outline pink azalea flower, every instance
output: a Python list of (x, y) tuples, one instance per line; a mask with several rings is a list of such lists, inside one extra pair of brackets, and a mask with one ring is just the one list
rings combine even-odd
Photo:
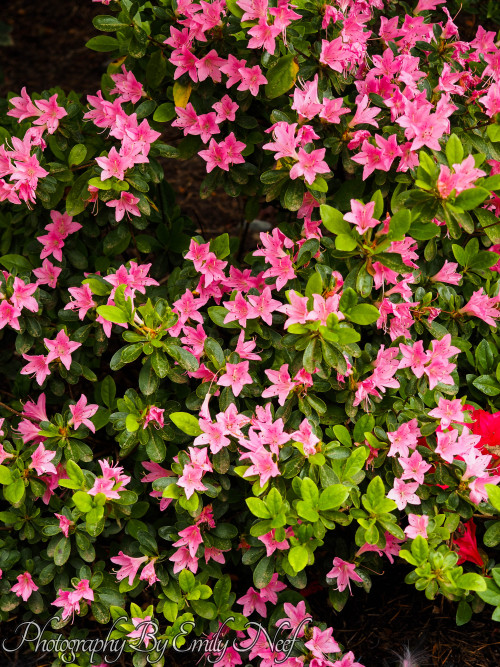
[(71, 365), (71, 356), (73, 352), (81, 346), (81, 343), (75, 342), (71, 342), (65, 331), (61, 329), (54, 340), (44, 338), (45, 345), (49, 352), (46, 359), (47, 364), (58, 358), (68, 371)]
[(68, 423), (69, 425), (73, 424), (74, 429), (78, 429), (80, 425), (84, 425), (95, 434), (95, 427), (90, 418), (95, 415), (99, 407), (97, 404), (87, 404), (87, 398), (83, 394), (75, 405), (68, 406), (72, 416)]
[(483, 286), (479, 290), (475, 291), (469, 301), (458, 312), (462, 314), (468, 313), (481, 319), (491, 326), (496, 327), (496, 321), (494, 321), (500, 317), (500, 312), (496, 307), (500, 297), (490, 297), (484, 293)]
[(49, 287), (54, 288), (57, 286), (57, 279), (62, 270), (62, 269), (53, 265), (48, 259), (44, 259), (40, 268), (33, 269), (33, 273), (37, 278), (37, 285), (42, 285), (47, 284)]
[(24, 281), (17, 277), (14, 278), (13, 289), (12, 302), (15, 308), (20, 309), (25, 308), (30, 311), (36, 313), (38, 310), (38, 303), (32, 295), (37, 289), (37, 284), (25, 284)]
[[(331, 667), (364, 667), (361, 663), (355, 661), (354, 652), (350, 651), (344, 655), (341, 659), (336, 661), (332, 663)], [(311, 662), (311, 667), (315, 667), (312, 664)]]
[(419, 535), (426, 539), (427, 539), (427, 528), (429, 520), (429, 517), (425, 515), (416, 515), (411, 513), (408, 515), (409, 525), (403, 530), (409, 539), (415, 539)]
[(234, 122), (236, 117), (235, 114), (239, 107), (237, 103), (232, 101), (228, 95), (224, 95), (221, 100), (221, 101), (213, 104), (213, 108), (217, 114), (217, 122), (221, 122), (225, 121)]
[(203, 470), (197, 467), (188, 464), (184, 467), (182, 476), (178, 480), (177, 485), (184, 489), (187, 500), (192, 496), (195, 491), (203, 492), (206, 488), (201, 481), (203, 474)]
[(67, 111), (62, 107), (58, 106), (57, 101), (58, 94), (55, 94), (47, 100), (41, 99), (35, 101), (35, 105), (39, 108), (42, 113), (37, 119), (32, 122), (36, 125), (46, 125), (49, 134), (53, 134), (57, 129), (59, 125), (59, 120), (67, 115)]
[(39, 444), (36, 450), (32, 453), (31, 458), (32, 460), (28, 467), (35, 469), (38, 475), (41, 475), (45, 473), (49, 473), (56, 474), (56, 467), (50, 462), (56, 455), (56, 451), (46, 450), (43, 444)]
[(266, 370), (265, 372), (272, 385), (272, 386), (264, 390), (262, 394), (263, 399), (275, 396), (278, 396), (278, 403), (283, 406), (290, 393), (297, 384), (291, 380), (288, 370), (288, 364), (283, 364), (279, 371), (271, 370)]
[(409, 456), (409, 449), (415, 449), (417, 446), (418, 438), (420, 437), (420, 433), (416, 419), (412, 419), (411, 421), (401, 424), (396, 431), (387, 433), (391, 446), (387, 456), (394, 456), (398, 454), (405, 457)]
[(219, 379), (217, 383), (220, 386), (230, 386), (235, 396), (239, 396), (242, 390), (244, 385), (252, 384), (253, 380), (248, 372), (249, 366), (249, 361), (244, 361), (234, 364), (226, 362), (226, 371)]
[(259, 91), (259, 87), (267, 83), (267, 80), (263, 74), (259, 65), (256, 65), (250, 68), (246, 67), (242, 67), (238, 69), (239, 74), (241, 78), (240, 83), (237, 89), (241, 91), (249, 90), (252, 96), (256, 97)]
[(109, 178), (115, 177), (120, 181), (124, 180), (125, 171), (133, 166), (132, 159), (124, 157), (118, 153), (115, 147), (112, 147), (107, 156), (99, 157), (95, 158), (95, 162), (103, 169), (100, 175), (101, 181), (107, 180)]
[(440, 271), (429, 279), (433, 282), (440, 282), (454, 285), (458, 285), (462, 279), (462, 275), (456, 271), (459, 263), (450, 262), (446, 259), (444, 264)]
[(260, 591), (261, 598), (266, 602), (269, 602), (274, 605), (277, 604), (278, 599), (276, 594), (288, 588), (285, 583), (278, 581), (278, 573), (274, 573), (271, 578), (270, 582), (264, 587)]
[(143, 642), (147, 649), (152, 638), (154, 641), (156, 626), (150, 623), (152, 617), (148, 615), (143, 618), (137, 617), (132, 617), (131, 620), (136, 630), (129, 632), (126, 636), (133, 639), (142, 640), (133, 643), (135, 647)]
[(362, 583), (363, 579), (355, 572), (356, 566), (354, 563), (349, 563), (338, 557), (335, 557), (333, 561), (333, 567), (326, 575), (327, 578), (333, 578), (337, 579), (337, 588), (339, 592), (343, 592), (348, 587), (351, 594), (350, 580), (357, 581)]
[(266, 618), (267, 615), (266, 602), (260, 591), (256, 591), (253, 587), (250, 587), (245, 595), (237, 600), (237, 604), (243, 605), (242, 613), (247, 618), (255, 611), (263, 617)]
[(191, 525), (178, 532), (180, 539), (172, 545), (175, 547), (186, 547), (189, 549), (189, 553), (192, 558), (195, 557), (199, 545), (203, 543), (203, 539), (201, 535), (200, 528), (196, 525)]
[(312, 638), (304, 646), (309, 649), (317, 659), (323, 660), (325, 654), (334, 653), (340, 653), (340, 648), (337, 642), (332, 638), (333, 629), (329, 628), (323, 631), (314, 625)]
[(26, 571), (25, 573), (18, 575), (17, 578), (18, 583), (11, 587), (11, 591), (15, 593), (17, 597), (22, 597), (23, 601), (27, 601), (33, 592), (38, 590), (39, 587), (34, 583), (30, 573)]
[(189, 569), (195, 575), (198, 569), (198, 558), (190, 555), (189, 551), (186, 547), (182, 547), (169, 557), (170, 561), (174, 562), (173, 572), (176, 574), (184, 569)]
[(450, 400), (440, 397), (438, 403), (438, 407), (429, 412), (428, 415), (440, 420), (440, 425), (443, 430), (447, 429), (452, 423), (462, 423), (463, 419), (463, 407), (460, 399), (456, 399)]
[(396, 478), (394, 480), (394, 487), (388, 492), (387, 497), (393, 499), (396, 503), (399, 510), (403, 510), (409, 502), (410, 503), (416, 505), (422, 502), (415, 492), (419, 486), (419, 482), (413, 482), (405, 483), (402, 479)]
[(59, 514), (55, 513), (55, 515), (59, 520), (59, 525), (61, 530), (63, 534), (67, 539), (69, 532), (69, 530), (70, 526), (74, 525), (74, 522), (69, 519), (64, 515)]
[(146, 415), (143, 427), (144, 430), (151, 421), (155, 422), (158, 426), (158, 428), (164, 428), (164, 409), (154, 406), (150, 406)]
[(256, 346), (255, 340), (245, 341), (245, 332), (243, 328), (239, 335), (237, 344), (235, 350), (236, 352), (242, 360), (248, 359), (249, 360), (261, 360), (261, 356), (253, 352)]
[(398, 460), (403, 468), (403, 473), (401, 477), (402, 480), (411, 479), (423, 485), (425, 478), (425, 473), (433, 467), (426, 462), (418, 451), (414, 451), (410, 457), (400, 456)]
[(118, 100), (123, 103), (130, 101), (134, 104), (138, 102), (145, 93), (142, 85), (136, 78), (132, 72), (126, 70), (125, 65), (122, 65), (122, 73), (112, 74), (111, 79), (115, 82), (115, 87), (109, 91), (111, 95), (119, 95)]
[(351, 202), (351, 213), (344, 215), (344, 219), (353, 224), (356, 225), (356, 231), (362, 235), (369, 229), (377, 226), (381, 222), (373, 217), (375, 206), (375, 202), (373, 201), (369, 202), (365, 205), (353, 199)]
[(137, 205), (140, 200), (130, 192), (122, 191), (121, 194), (120, 199), (114, 199), (106, 203), (106, 206), (115, 208), (115, 213), (116, 221), (121, 221), (127, 212), (128, 217), (130, 220), (130, 214), (138, 217), (142, 216)]
[(14, 329), (20, 331), (20, 326), (18, 318), (21, 314), (21, 308), (11, 304), (5, 298), (0, 304), (0, 329), (2, 329), (7, 325), (11, 326)]
[(64, 310), (78, 310), (79, 319), (83, 320), (87, 312), (92, 308), (97, 306), (96, 302), (93, 299), (92, 293), (88, 284), (86, 284), (81, 287), (70, 287), (68, 290), (74, 300), (72, 300), (65, 306)]
[(128, 576), (128, 581), (129, 585), (132, 585), (137, 574), (139, 567), (148, 560), (147, 556), (138, 557), (134, 558), (125, 554), (121, 551), (119, 551), (118, 556), (112, 557), (109, 561), (120, 566), (120, 569), (116, 573), (116, 577), (118, 581), (120, 581)]
[(159, 581), (158, 577), (156, 576), (155, 567), (156, 558), (152, 558), (144, 567), (140, 575), (139, 579), (148, 581), (148, 585), (151, 585)]
[(296, 636), (300, 638), (304, 636), (306, 621), (311, 621), (312, 617), (306, 612), (305, 600), (301, 600), (295, 607), (291, 603), (285, 602), (283, 606), (286, 617), (280, 619), (276, 621), (276, 626), (279, 627), (284, 623), (285, 623), (284, 629), (290, 629), (290, 633), (293, 635), (298, 628), (300, 628)]
[(251, 451), (240, 456), (241, 459), (249, 458), (252, 462), (252, 464), (244, 473), (243, 477), (259, 476), (260, 480), (260, 485), (263, 486), (271, 477), (275, 477), (281, 474), (277, 464), (274, 460), (271, 453), (262, 447), (256, 451)]
[(223, 447), (227, 447), (230, 443), (230, 441), (224, 434), (225, 430), (223, 425), (219, 422), (214, 423), (207, 419), (201, 418), (199, 422), (200, 427), (203, 432), (202, 434), (196, 437), (193, 443), (196, 446), (207, 444), (209, 444), (211, 453), (214, 454), (218, 453)]
[(304, 176), (305, 181), (312, 186), (318, 174), (330, 173), (330, 169), (324, 160), (326, 149), (317, 149), (307, 153), (303, 148), (299, 148), (297, 155), (298, 159), (298, 162), (294, 164), (290, 171), (290, 179), (294, 180), (300, 176)]

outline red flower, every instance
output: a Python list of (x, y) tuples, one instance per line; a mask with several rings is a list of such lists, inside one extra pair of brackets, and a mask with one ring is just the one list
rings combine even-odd
[(483, 568), (484, 562), (477, 548), (476, 531), (476, 527), (473, 519), (471, 519), (463, 524), (463, 533), (461, 537), (453, 537), (453, 544), (457, 547), (457, 551), (459, 556), (458, 565), (459, 565), (467, 561), (473, 562)]
[(475, 421), (469, 427), (474, 435), (481, 435), (481, 440), (478, 446), (484, 453), (492, 455), (492, 464), (497, 466), (500, 461), (500, 411), (492, 414), (482, 410), (476, 410), (468, 406), (464, 407), (471, 410), (471, 418)]

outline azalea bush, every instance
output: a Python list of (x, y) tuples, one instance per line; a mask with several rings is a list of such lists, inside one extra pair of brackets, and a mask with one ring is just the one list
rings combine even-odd
[[(0, 106), (0, 249), (1, 409), (0, 481), (2, 485), (0, 617), (39, 621), (48, 639), (93, 637), (95, 623), (113, 626), (111, 638), (123, 640), (133, 665), (169, 664), (161, 645), (178, 648), (193, 638), (224, 636), (231, 644), (221, 653), (205, 648), (205, 658), (224, 664), (357, 667), (357, 657), (335, 637), (336, 616), (360, 587), (369, 592), (374, 575), (390, 577), (394, 560), (407, 564), (406, 580), (430, 599), (445, 597), (460, 626), (488, 604), (500, 621), (500, 490), (500, 339), (497, 332), (500, 297), (500, 54), (495, 34), (480, 28), (472, 42), (463, 42), (442, 0), (420, 0), (417, 6), (379, 0), (324, 4), (305, 1), (135, 2), (119, 0), (93, 21), (100, 31), (87, 45), (112, 59), (98, 91), (86, 99), (55, 89), (42, 94), (12, 94)], [(198, 154), (207, 166), (201, 197), (219, 188), (243, 200), (248, 222), (271, 203), (277, 224), (247, 256), (229, 234), (203, 239), (181, 211), (163, 174), (163, 159), (189, 160)], [(102, 663), (105, 655), (82, 649), (71, 660), (82, 667)], [(269, 641), (277, 631), (295, 637), (291, 654)], [(310, 602), (313, 593), (321, 597), (322, 618)], [(54, 667), (62, 666), (66, 654), (56, 648)]]

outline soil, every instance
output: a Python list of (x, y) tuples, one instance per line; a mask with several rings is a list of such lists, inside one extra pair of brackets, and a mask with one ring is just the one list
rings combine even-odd
[[(453, 606), (445, 600), (441, 603), (431, 602), (403, 582), (406, 568), (395, 566), (390, 575), (376, 579), (369, 595), (359, 590), (340, 615), (332, 614), (331, 621), (336, 639), (354, 653), (366, 667), (381, 667), (399, 664), (394, 651), (402, 655), (405, 649), (423, 651), (423, 657), (413, 666), (456, 667), (498, 667), (500, 663), (500, 625), (491, 621), (491, 606), (478, 614), (464, 627), (458, 628), (455, 623)], [(92, 17), (107, 11), (103, 5), (86, 0), (1, 0), (0, 20), (11, 27), (12, 45), (0, 47), (0, 95), (26, 87), (29, 93), (58, 86), (67, 92), (73, 90), (84, 94), (95, 93), (100, 83), (100, 77), (107, 64), (107, 54), (95, 53), (85, 48), (86, 41), (96, 34), (92, 24)], [(184, 163), (172, 160), (165, 163), (166, 177), (177, 192), (179, 202), (186, 214), (198, 222), (200, 231), (207, 238), (226, 231), (234, 235), (241, 233), (243, 214), (240, 201), (218, 192), (208, 200), (199, 200), (199, 187), (205, 175), (204, 162), (194, 159)], [(41, 667), (52, 663), (51, 655), (33, 655), (26, 646), (16, 654), (3, 653), (2, 665), (6, 667)], [(199, 657), (171, 654), (167, 663), (170, 667), (186, 667), (197, 662)], [(477, 22), (475, 17), (462, 15), (459, 19), (465, 38), (471, 38), (475, 33)], [(22, 619), (15, 617), (1, 628), (0, 639), (11, 638), (10, 645), (15, 644), (15, 628)], [(312, 610), (324, 618), (324, 594), (318, 593), (309, 598)], [(264, 220), (272, 219), (272, 209), (263, 209), (258, 217)], [(165, 139), (175, 144), (177, 137), (173, 135)], [(132, 664), (129, 657), (120, 667)]]

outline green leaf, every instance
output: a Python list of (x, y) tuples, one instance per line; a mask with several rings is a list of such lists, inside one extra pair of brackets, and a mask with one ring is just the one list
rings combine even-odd
[(32, 267), (29, 261), (24, 257), (20, 255), (14, 254), (8, 254), (0, 257), (0, 264), (6, 268), (9, 273), (12, 273), (13, 271), (17, 272), (31, 271)]
[(183, 591), (188, 593), (194, 589), (196, 585), (196, 581), (193, 573), (186, 569), (183, 569), (179, 575), (179, 583), (180, 587)]
[(466, 590), (479, 591), (485, 591), (487, 587), (484, 579), (480, 574), (469, 572), (471, 573), (465, 573), (458, 577), (456, 581), (457, 586), (461, 588)]
[(490, 141), (494, 143), (500, 141), (500, 125), (498, 124), (492, 124), (487, 127), (487, 134)]
[(166, 348), (166, 352), (173, 358), (185, 369), (190, 372), (194, 372), (198, 370), (199, 364), (195, 356), (190, 352), (179, 346), (172, 345), (168, 345)]
[(366, 496), (372, 508), (376, 511), (377, 505), (386, 498), (384, 483), (379, 475), (371, 480), (367, 488)]
[(364, 325), (372, 324), (378, 320), (380, 316), (379, 310), (374, 306), (370, 304), (358, 304), (344, 314), (355, 324)]
[(419, 534), (413, 541), (411, 548), (411, 552), (419, 564), (426, 561), (429, 553), (429, 549), (427, 541)]
[(118, 48), (119, 44), (118, 40), (114, 37), (105, 35), (100, 35), (90, 39), (86, 42), (85, 46), (90, 49), (97, 52), (108, 52), (116, 50)]
[(491, 504), (500, 512), (500, 489), (498, 486), (491, 484), (485, 484), (485, 488), (488, 494), (488, 498)]
[(7, 485), (8, 485), (12, 483), (12, 475), (10, 470), (7, 466), (3, 465), (0, 465), (0, 484)]
[(81, 144), (75, 144), (72, 148), (69, 154), (68, 161), (69, 166), (81, 164), (85, 159), (87, 154), (87, 149), (85, 145)]
[(350, 434), (348, 430), (345, 426), (338, 424), (340, 425), (333, 425), (333, 429), (335, 436), (340, 443), (346, 447), (350, 448), (352, 446), (352, 442)]
[(484, 394), (488, 396), (497, 396), (500, 392), (500, 384), (493, 375), (482, 375), (475, 379), (472, 383), (476, 388)]
[(72, 499), (76, 507), (82, 512), (87, 513), (91, 510), (93, 505), (91, 496), (89, 494), (82, 491), (78, 491), (73, 495)]
[(324, 204), (320, 206), (320, 214), (323, 225), (331, 232), (337, 235), (344, 234), (351, 235), (352, 227), (344, 218), (343, 213), (332, 207)]
[(259, 589), (265, 588), (270, 582), (274, 571), (274, 559), (270, 557), (265, 557), (260, 560), (255, 569), (253, 573), (253, 581), (255, 586)]
[[(163, 80), (166, 74), (167, 61), (161, 49), (157, 49), (151, 56), (146, 68), (146, 80), (148, 85), (152, 88), (158, 88)], [(172, 114), (168, 121), (175, 117), (175, 111), (172, 103), (165, 103), (171, 105), (172, 109)], [(158, 120), (153, 115), (153, 120)]]
[(76, 462), (70, 459), (66, 463), (66, 471), (70, 479), (78, 483), (78, 486), (81, 487), (84, 482), (84, 477), (83, 473), (81, 469)]
[(173, 103), (169, 102), (160, 105), (155, 111), (153, 115), (153, 120), (157, 122), (167, 122), (173, 119), (176, 115), (175, 109)]
[(407, 273), (410, 271), (410, 267), (406, 266), (402, 260), (401, 257), (394, 253), (388, 253), (384, 252), (376, 255), (376, 259), (385, 266), (396, 272), (401, 273)]
[(448, 163), (450, 167), (454, 164), (459, 164), (463, 161), (464, 151), (462, 143), (456, 134), (451, 134), (446, 145), (446, 155)]
[(336, 249), (342, 251), (349, 252), (353, 250), (357, 247), (357, 241), (351, 236), (347, 234), (339, 234), (335, 239), (335, 245)]
[(253, 497), (249, 497), (251, 498), (246, 498), (245, 502), (253, 515), (259, 518), (266, 519), (272, 518), (273, 515), (271, 513), (268, 509), (266, 505), (261, 499)]
[(307, 184), (308, 189), (312, 191), (320, 192), (324, 193), (328, 192), (328, 184), (324, 178), (320, 176), (317, 176), (312, 184)]
[(469, 622), (472, 616), (473, 611), (469, 603), (468, 604), (465, 600), (461, 600), (458, 605), (456, 615), (456, 622), (457, 626), (463, 625)]
[(316, 507), (319, 497), (319, 492), (318, 488), (314, 482), (310, 478), (306, 477), (302, 479), (301, 490), (302, 499), (312, 507)]
[(55, 549), (53, 558), (55, 565), (59, 566), (64, 565), (68, 559), (70, 555), (71, 551), (71, 543), (70, 538), (62, 537), (57, 544)]
[(480, 187), (473, 188), (470, 188), (460, 193), (455, 200), (455, 205), (465, 211), (471, 210), (476, 208), (486, 200), (490, 195), (489, 191)]
[(407, 209), (401, 208), (391, 218), (389, 226), (389, 232), (387, 235), (387, 239), (393, 241), (399, 241), (404, 239), (406, 232), (410, 229), (411, 223), (411, 212)]
[(500, 243), (500, 221), (494, 213), (485, 209), (479, 208), (474, 211), (474, 212), (479, 222), (484, 229), (488, 237), (494, 245)]
[(323, 490), (319, 498), (318, 505), (318, 509), (321, 511), (336, 509), (342, 505), (350, 494), (348, 490), (343, 484), (335, 484)]
[(483, 538), (483, 542), (485, 546), (493, 548), (500, 544), (500, 521), (496, 521), (491, 525), (488, 528), (485, 532)]
[(198, 420), (195, 416), (189, 413), (183, 412), (174, 412), (169, 415), (170, 420), (182, 431), (188, 435), (193, 436), (198, 436), (202, 434), (202, 431), (199, 425)]
[(127, 313), (117, 306), (112, 306), (105, 305), (97, 307), (97, 311), (98, 315), (101, 315), (104, 319), (117, 324), (126, 323), (130, 320), (129, 319)]
[(99, 15), (93, 18), (93, 24), (97, 29), (101, 31), (112, 32), (120, 30), (124, 28), (129, 27), (130, 24), (121, 21), (113, 16), (105, 15)]
[(230, 242), (228, 232), (218, 236), (210, 241), (210, 251), (215, 253), (218, 259), (223, 259), (230, 254)]
[(69, 215), (74, 216), (82, 212), (85, 208), (86, 203), (85, 200), (89, 199), (90, 195), (88, 191), (89, 179), (90, 171), (86, 171), (77, 178), (66, 196), (66, 211)]
[(150, 357), (144, 364), (139, 374), (139, 386), (140, 390), (145, 396), (149, 396), (155, 392), (159, 385), (160, 381), (152, 366)]
[(116, 395), (116, 385), (114, 379), (109, 374), (102, 380), (100, 389), (101, 393), (101, 397), (106, 406), (110, 408), (113, 406)]
[(133, 414), (128, 414), (125, 421), (125, 426), (128, 432), (132, 433), (133, 432), (137, 431), (139, 428), (139, 424), (137, 420), (137, 417)]
[(301, 572), (307, 566), (309, 558), (308, 551), (306, 547), (302, 545), (298, 545), (291, 548), (288, 554), (288, 560), (290, 564), (296, 572)]
[(295, 56), (290, 54), (280, 58), (275, 65), (268, 70), (266, 74), (267, 82), (265, 89), (265, 94), (268, 99), (274, 99), (284, 94), (294, 86), (299, 67), (295, 60)]
[(222, 349), (219, 343), (214, 339), (209, 337), (204, 340), (204, 348), (205, 352), (217, 370), (221, 369), (225, 363), (225, 357)]
[(103, 242), (103, 251), (106, 256), (111, 256), (118, 255), (125, 251), (128, 247), (131, 239), (131, 235), (125, 223), (121, 223), (117, 228), (108, 233)]
[(225, 308), (221, 306), (210, 306), (207, 310), (209, 316), (212, 321), (218, 326), (224, 328), (240, 328), (237, 322), (233, 321), (224, 324), (224, 320), (229, 311)]
[(4, 495), (5, 499), (13, 505), (20, 503), (24, 496), (25, 492), (25, 487), (23, 479), (19, 478), (8, 485), (4, 487)]
[(240, 18), (243, 16), (244, 12), (238, 5), (236, 0), (226, 0), (226, 5), (229, 10), (232, 14), (238, 18)]
[(384, 203), (382, 194), (380, 190), (376, 190), (370, 200), (375, 202), (375, 206), (374, 210), (373, 217), (378, 219), (382, 216), (384, 208)]
[(217, 610), (216, 606), (212, 602), (205, 600), (191, 600), (190, 603), (196, 615), (200, 616), (202, 618), (210, 620), (215, 619), (217, 615)]
[(313, 272), (311, 276), (310, 276), (306, 285), (305, 294), (309, 299), (314, 294), (321, 294), (323, 290), (323, 282), (321, 277), (318, 272)]

